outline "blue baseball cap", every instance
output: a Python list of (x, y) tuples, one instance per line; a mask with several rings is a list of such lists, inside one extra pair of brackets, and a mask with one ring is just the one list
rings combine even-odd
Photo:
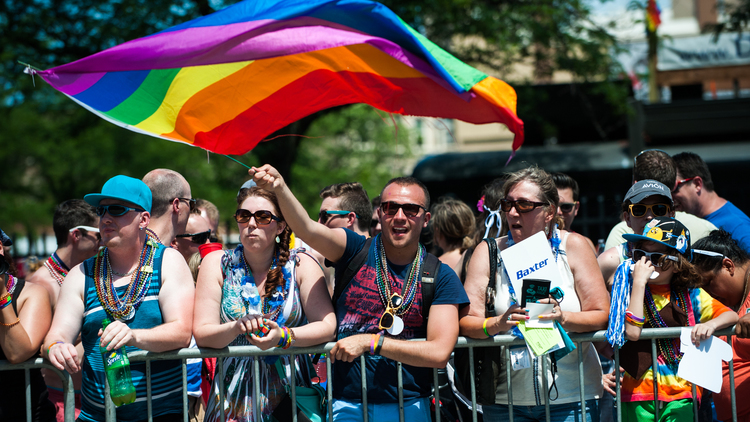
[(84, 196), (84, 200), (89, 204), (95, 207), (99, 206), (100, 201), (104, 199), (113, 199), (125, 201), (133, 204), (146, 211), (151, 212), (152, 198), (152, 194), (150, 188), (141, 180), (123, 175), (118, 175), (109, 179), (104, 185), (100, 194), (96, 193), (89, 194)]

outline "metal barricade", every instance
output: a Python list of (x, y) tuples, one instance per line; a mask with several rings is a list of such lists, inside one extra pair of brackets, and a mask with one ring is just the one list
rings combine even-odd
[[(147, 420), (152, 422), (153, 414), (151, 391), (151, 362), (158, 360), (181, 360), (183, 397), (183, 420), (188, 421), (187, 371), (186, 360), (193, 358), (217, 357), (217, 372), (222, 373), (222, 357), (253, 357), (254, 400), (255, 420), (259, 420), (260, 399), (259, 370), (259, 358), (267, 356), (277, 356), (327, 353), (333, 347), (334, 342), (319, 346), (284, 350), (275, 348), (263, 351), (253, 346), (235, 346), (222, 349), (190, 348), (161, 353), (138, 351), (128, 355), (131, 362), (145, 362), (147, 386)], [(74, 422), (74, 394), (72, 380), (67, 372), (58, 370), (40, 357), (20, 364), (11, 364), (6, 361), (0, 361), (0, 371), (15, 370), (26, 370), (26, 397), (27, 421), (31, 421), (30, 369), (45, 368), (53, 370), (63, 380), (65, 407), (65, 422)], [(524, 340), (508, 335), (499, 335), (489, 339), (481, 340), (459, 337), (455, 348), (469, 348), (469, 356), (471, 376), (471, 410), (473, 422), (477, 422), (476, 388), (474, 380), (473, 350), (477, 347), (524, 345)], [(581, 420), (586, 420), (586, 403), (585, 399), (583, 357), (580, 345), (586, 342), (605, 342), (605, 331), (592, 333), (570, 333), (570, 338), (577, 346), (578, 370), (578, 382), (581, 401)], [(656, 368), (656, 340), (662, 338), (678, 338), (682, 328), (643, 329), (641, 335), (641, 340), (651, 340), (653, 364)], [(365, 367), (365, 355), (361, 356), (363, 421), (368, 422), (367, 407), (367, 387)], [(546, 420), (550, 421), (549, 381), (546, 377), (547, 369), (546, 360), (543, 360), (544, 401)], [(402, 365), (398, 362), (399, 420), (404, 422), (404, 407)], [(327, 413), (332, 414), (332, 381), (330, 359), (326, 356), (327, 378)], [(297, 421), (297, 408), (295, 372), (291, 370), (290, 389), (293, 422)], [(105, 385), (105, 405), (106, 421), (115, 421), (116, 409), (109, 396), (109, 386)], [(513, 401), (510, 366), (505, 364), (505, 381), (508, 385), (509, 417), (513, 422)], [(438, 369), (433, 369), (433, 388), (436, 407), (435, 420), (440, 422)], [(737, 422), (733, 369), (730, 364), (730, 384), (733, 421)], [(214, 381), (219, 383), (219, 404), (224, 402), (224, 377), (216, 377)], [(616, 376), (616, 407), (621, 408), (620, 379)], [(728, 335), (730, 346), (734, 327), (718, 331), (715, 335)], [(619, 349), (614, 350), (615, 369), (619, 368)], [(698, 421), (697, 401), (694, 401), (695, 420)], [(506, 347), (504, 358), (508, 363), (509, 353)], [(618, 410), (616, 419), (621, 422), (622, 415)], [(658, 385), (654, 379), (654, 391), (656, 396)], [(695, 385), (692, 393), (695, 397)], [(658, 416), (658, 406), (654, 406), (656, 410)], [(223, 411), (220, 416), (223, 422)]]

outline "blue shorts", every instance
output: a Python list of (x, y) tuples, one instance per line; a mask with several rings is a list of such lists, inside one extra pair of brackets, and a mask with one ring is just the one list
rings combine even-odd
[[(586, 400), (586, 417), (585, 421), (581, 421), (581, 406), (580, 402), (575, 402), (563, 404), (550, 404), (550, 421), (555, 422), (599, 422), (599, 416), (598, 400)], [(514, 422), (539, 422), (546, 421), (545, 410), (545, 405), (535, 406), (524, 406), (514, 405), (513, 410)], [(509, 405), (485, 405), (483, 408), (483, 417), (485, 422), (500, 422), (509, 421)]]
[[(334, 399), (332, 404), (333, 422), (353, 421), (360, 422), (363, 420), (363, 408), (361, 402), (352, 402)], [(404, 400), (404, 420), (410, 422), (431, 422), (430, 402), (428, 398), (418, 398), (410, 400)], [(399, 407), (398, 403), (392, 403), (378, 404), (368, 403), (368, 422), (399, 422)]]

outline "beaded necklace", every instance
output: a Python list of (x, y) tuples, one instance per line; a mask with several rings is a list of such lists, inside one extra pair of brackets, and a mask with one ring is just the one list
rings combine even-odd
[(8, 279), (6, 283), (6, 288), (7, 292), (11, 297), (17, 285), (17, 278), (10, 274), (8, 274)]
[(408, 312), (413, 302), (416, 295), (417, 280), (421, 272), (421, 268), (425, 254), (425, 248), (420, 244), (418, 244), (418, 250), (408, 276), (404, 281), (401, 294), (402, 301), (397, 307), (390, 303), (392, 295), (391, 288), (391, 279), (384, 247), (380, 233), (378, 234), (375, 260), (377, 278), (376, 282), (381, 301), (385, 309), (392, 308), (395, 315), (400, 317)]
[(53, 253), (45, 262), (44, 265), (48, 270), (53, 278), (57, 281), (59, 285), (62, 285), (64, 279), (67, 275), (68, 271), (67, 267), (57, 254)]
[[(657, 346), (658, 352), (670, 366), (677, 366), (681, 360), (683, 355), (680, 351), (680, 338), (674, 339), (657, 339)], [(647, 283), (645, 291), (645, 299), (644, 308), (646, 317), (654, 328), (663, 328), (668, 326), (664, 321), (658, 311), (649, 287)], [(686, 314), (688, 313), (687, 304), (687, 291), (683, 289), (679, 291), (672, 290), (672, 297), (676, 300), (677, 304)]]
[(128, 320), (133, 318), (135, 312), (145, 297), (153, 269), (153, 261), (157, 247), (156, 239), (149, 234), (142, 249), (137, 268), (133, 275), (123, 298), (119, 297), (113, 283), (112, 272), (108, 255), (108, 248), (104, 248), (96, 257), (94, 278), (98, 297), (103, 307), (115, 318), (119, 320)]
[(162, 242), (158, 236), (152, 229), (148, 228), (146, 230), (148, 236), (153, 238), (157, 243), (162, 243)]
[[(268, 298), (258, 292), (260, 297), (261, 311), (268, 319), (275, 320), (281, 311), (283, 306), (287, 299), (288, 291), (282, 285), (277, 286), (276, 293), (273, 294), (274, 297)], [(242, 259), (245, 272), (246, 278), (243, 278), (243, 282), (255, 284), (254, 278), (246, 259), (243, 250), (242, 253)], [(269, 272), (277, 267), (277, 257), (274, 258), (268, 271)], [(277, 294), (280, 294), (281, 298), (276, 298)], [(274, 307), (277, 302), (279, 304)]]

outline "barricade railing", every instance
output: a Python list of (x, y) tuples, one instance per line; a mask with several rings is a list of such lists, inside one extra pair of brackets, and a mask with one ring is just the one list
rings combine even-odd
[[(263, 351), (253, 346), (234, 346), (221, 349), (198, 348), (194, 349), (187, 348), (174, 351), (159, 353), (140, 351), (128, 354), (130, 362), (145, 362), (147, 386), (147, 420), (151, 422), (153, 412), (151, 392), (151, 362), (159, 360), (181, 360), (183, 397), (183, 419), (188, 422), (187, 359), (202, 358), (253, 357), (254, 420), (260, 420), (259, 358), (270, 356), (287, 356), (328, 353), (335, 343), (328, 343), (324, 345), (284, 350), (276, 348)], [(39, 368), (51, 369), (62, 379), (65, 404), (65, 422), (75, 421), (74, 406), (74, 394), (71, 376), (65, 371), (60, 371), (40, 357), (18, 364), (0, 360), (0, 371), (15, 370), (25, 370), (25, 382), (27, 421), (31, 421), (30, 369)], [(471, 377), (471, 413), (473, 422), (477, 422), (476, 388), (475, 383), (473, 357), (474, 348), (503, 346), (524, 345), (524, 340), (508, 335), (499, 335), (489, 339), (479, 340), (462, 337), (457, 338), (456, 348), (469, 348), (469, 365)], [(586, 420), (586, 408), (583, 358), (581, 344), (589, 342), (606, 342), (605, 330), (591, 333), (569, 333), (570, 338), (576, 345), (578, 361), (578, 375), (581, 409), (581, 420)], [(652, 367), (657, 367), (656, 340), (663, 338), (680, 338), (681, 327), (673, 328), (643, 329), (640, 340), (651, 340)], [(368, 422), (367, 407), (367, 388), (364, 354), (360, 357), (362, 371), (361, 376), (363, 421)], [(549, 381), (546, 376), (548, 369), (544, 358), (542, 376), (546, 420), (550, 421)], [(326, 388), (328, 414), (332, 414), (332, 381), (330, 359), (326, 354), (327, 383)], [(297, 407), (295, 371), (291, 371), (291, 376), (289, 381), (293, 421), (297, 422)], [(514, 418), (510, 365), (505, 365), (505, 373), (501, 374), (508, 384), (509, 418), (511, 422)], [(435, 421), (440, 422), (441, 416), (438, 406), (440, 399), (438, 369), (433, 369), (433, 389), (436, 406)], [(116, 420), (116, 409), (109, 396), (109, 386), (105, 384), (105, 410), (107, 422)], [(404, 401), (402, 385), (402, 365), (398, 363), (399, 418), (404, 422)], [(737, 421), (733, 365), (729, 366), (732, 420)], [(617, 421), (621, 422), (620, 376), (616, 376), (616, 391)], [(219, 403), (224, 403), (224, 379), (220, 376), (213, 381), (219, 383)], [(729, 345), (735, 328), (731, 327), (713, 334), (719, 336), (729, 336)], [(615, 348), (614, 357), (616, 374), (619, 367), (619, 350)], [(217, 373), (223, 373), (223, 359), (217, 359)], [(698, 403), (694, 399), (693, 404), (696, 422), (698, 421)], [(504, 361), (509, 362), (509, 351), (507, 346), (504, 350)], [(654, 397), (658, 396), (658, 382), (654, 379)], [(655, 405), (656, 417), (658, 421), (659, 406)], [(220, 420), (224, 422), (224, 414), (220, 411)], [(695, 385), (692, 396), (696, 396)]]

